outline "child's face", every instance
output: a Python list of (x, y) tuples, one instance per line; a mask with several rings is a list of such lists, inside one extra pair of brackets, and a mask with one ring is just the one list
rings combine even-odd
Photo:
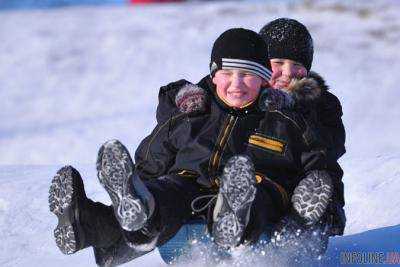
[(272, 76), (269, 82), (271, 86), (276, 89), (281, 88), (286, 88), (289, 84), (293, 78), (304, 78), (307, 74), (307, 70), (301, 63), (288, 59), (283, 59), (275, 58), (270, 60), (272, 71)]
[(254, 74), (240, 70), (218, 70), (215, 74), (212, 81), (216, 86), (216, 91), (218, 96), (227, 104), (231, 107), (240, 108), (252, 102), (257, 98), (264, 80), (260, 77)]

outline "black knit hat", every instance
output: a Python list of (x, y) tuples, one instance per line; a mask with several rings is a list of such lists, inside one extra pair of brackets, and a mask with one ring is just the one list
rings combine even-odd
[(311, 67), (313, 59), (313, 41), (309, 32), (305, 26), (296, 20), (285, 18), (279, 18), (265, 25), (260, 31), (261, 36), (267, 44), (268, 48), (268, 56), (270, 59), (275, 58), (291, 59), (300, 63), (309, 71)]
[(253, 31), (241, 28), (234, 28), (226, 31), (220, 35), (214, 43), (211, 56), (210, 71), (211, 76), (213, 76), (217, 70), (224, 69), (234, 69), (245, 70), (261, 77), (266, 80), (270, 80), (271, 74), (269, 60), (267, 54), (268, 50), (266, 44), (260, 36), (260, 35)]

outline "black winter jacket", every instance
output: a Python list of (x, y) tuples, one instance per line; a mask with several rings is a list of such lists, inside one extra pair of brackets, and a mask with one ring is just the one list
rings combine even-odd
[[(327, 170), (330, 166), (326, 149), (319, 141), (309, 137), (306, 132), (310, 130), (303, 116), (290, 107), (283, 107), (279, 109), (263, 109), (259, 99), (246, 108), (236, 110), (225, 105), (216, 95), (214, 86), (209, 77), (206, 77), (195, 86), (184, 80), (172, 83), (160, 89), (159, 100), (159, 105), (157, 109), (157, 125), (150, 135), (145, 138), (139, 146), (135, 154), (136, 172), (142, 179), (149, 179), (168, 174), (174, 174), (186, 179), (196, 179), (199, 184), (207, 188), (212, 188), (218, 186), (218, 178), (227, 160), (235, 154), (248, 154), (254, 162), (258, 180), (267, 180), (277, 188), (287, 202), (299, 181), (309, 172), (315, 170)], [(195, 104), (189, 110), (176, 105), (175, 101), (178, 95), (186, 97)], [(332, 174), (337, 170), (333, 168), (329, 170)]]
[(314, 128), (319, 129), (320, 136), (327, 148), (328, 163), (334, 171), (331, 175), (334, 182), (335, 190), (330, 207), (328, 220), (331, 225), (331, 231), (330, 235), (342, 235), (344, 231), (346, 220), (345, 212), (343, 208), (345, 204), (344, 195), (344, 185), (342, 181), (343, 176), (343, 172), (337, 161), (346, 152), (345, 147), (345, 129), (341, 118), (343, 114), (341, 104), (337, 97), (328, 91), (329, 89), (324, 80), (321, 76), (314, 72), (310, 72), (310, 77), (317, 81), (322, 90), (321, 95), (317, 100), (314, 106), (308, 108), (308, 112), (303, 110), (302, 114), (312, 114), (308, 120), (310, 124), (314, 124)]
[(316, 115), (316, 122), (317, 126), (321, 129), (321, 136), (324, 140), (328, 150), (328, 155), (331, 161), (336, 161), (346, 152), (345, 147), (345, 131), (342, 119), (343, 114), (342, 107), (338, 98), (330, 92), (329, 93), (329, 88), (326, 84), (324, 79), (318, 74), (314, 72), (310, 72), (309, 77), (317, 81), (321, 89), (321, 96), (317, 100), (315, 104), (314, 108)]

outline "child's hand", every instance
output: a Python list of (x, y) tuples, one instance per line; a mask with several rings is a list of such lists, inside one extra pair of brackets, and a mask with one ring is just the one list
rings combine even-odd
[(290, 94), (280, 89), (267, 88), (262, 91), (260, 98), (260, 108), (263, 110), (280, 110), (284, 108), (290, 108), (292, 107), (294, 102)]
[(181, 88), (176, 96), (175, 101), (176, 105), (182, 113), (188, 113), (195, 112), (204, 111), (206, 106), (207, 98), (206, 92), (203, 89), (196, 85), (191, 84), (187, 84)]

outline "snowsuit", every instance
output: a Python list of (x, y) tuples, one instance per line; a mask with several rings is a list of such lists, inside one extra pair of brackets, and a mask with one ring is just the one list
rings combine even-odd
[[(227, 160), (234, 155), (247, 154), (253, 161), (257, 175), (257, 194), (251, 210), (251, 218), (245, 233), (246, 239), (257, 240), (265, 226), (277, 223), (289, 210), (291, 194), (298, 183), (308, 172), (315, 170), (328, 170), (333, 177), (340, 177), (340, 171), (337, 164), (330, 164), (327, 152), (321, 140), (317, 140), (320, 134), (308, 125), (302, 115), (290, 109), (272, 110), (267, 111), (260, 109), (259, 99), (245, 108), (237, 110), (231, 108), (218, 98), (210, 78), (206, 77), (195, 86), (184, 80), (172, 83), (160, 89), (157, 113), (157, 124), (152, 133), (141, 142), (135, 154), (135, 174), (143, 180), (156, 201), (156, 210), (149, 223), (151, 231), (161, 232), (156, 245), (161, 245), (170, 239), (186, 221), (193, 217), (191, 204), (196, 197), (208, 194), (216, 194), (218, 190), (218, 178)], [(136, 257), (142, 253), (129, 249), (124, 240), (138, 244), (150, 242), (149, 238), (137, 232), (130, 233), (116, 229), (116, 242), (100, 246), (94, 246), (97, 264), (103, 265), (107, 263), (120, 264)], [(177, 95), (186, 93), (194, 98), (195, 106), (188, 110), (178, 106), (175, 101)], [(194, 216), (208, 216), (204, 212)]]

